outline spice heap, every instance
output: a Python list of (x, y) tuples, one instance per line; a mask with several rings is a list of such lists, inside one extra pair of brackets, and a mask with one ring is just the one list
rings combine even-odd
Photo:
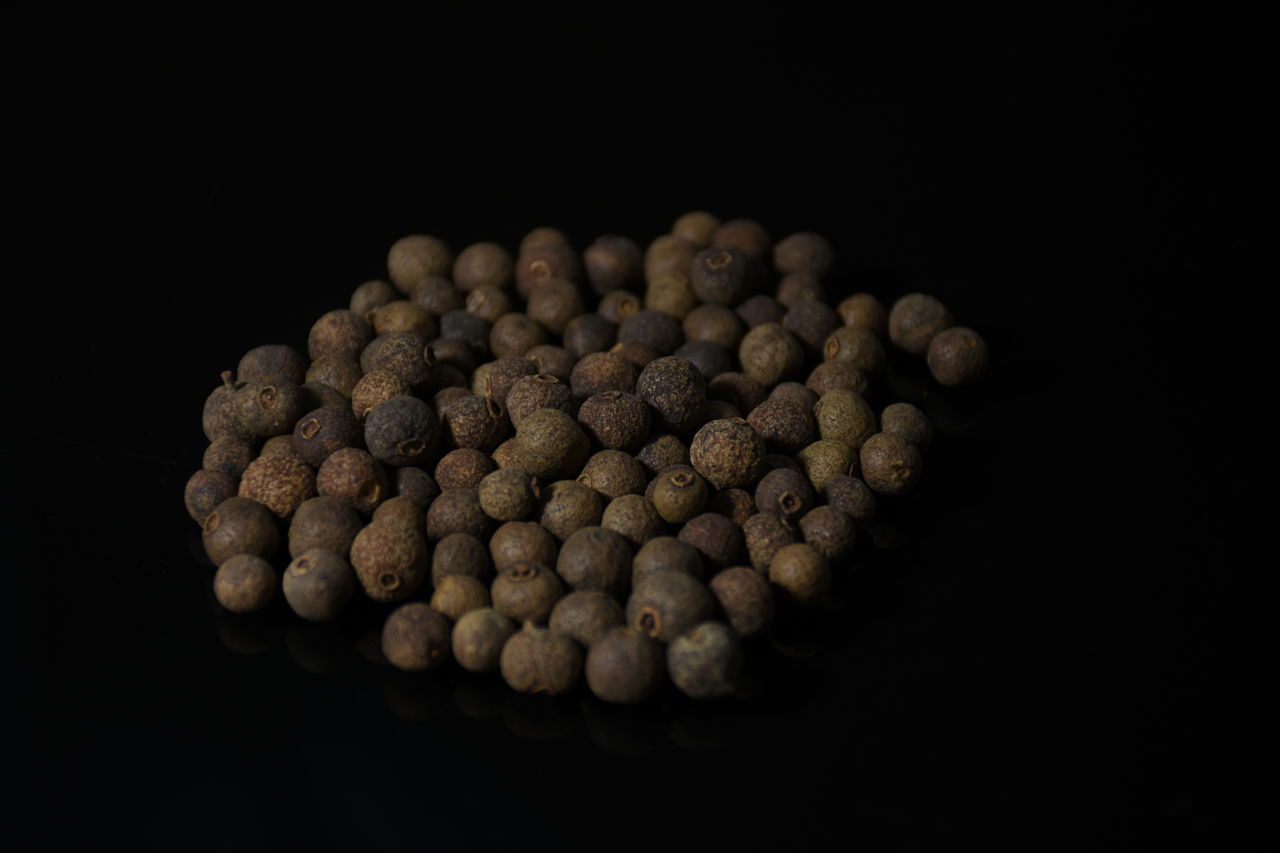
[(801, 614), (823, 603), (862, 526), (874, 519), (878, 496), (906, 495), (919, 483), (933, 430), (923, 412), (906, 402), (875, 411), (865, 397), (886, 368), (886, 341), (925, 360), (944, 386), (973, 382), (987, 367), (986, 345), (932, 296), (911, 293), (887, 309), (867, 292), (828, 306), (825, 281), (833, 266), (832, 246), (821, 234), (798, 232), (774, 243), (758, 221), (685, 213), (646, 249), (622, 235), (602, 236), (579, 254), (556, 228), (536, 228), (513, 255), (497, 243), (476, 243), (455, 254), (440, 238), (416, 234), (394, 242), (387, 259), (387, 277), (357, 286), (347, 308), (330, 311), (314, 322), (303, 353), (280, 343), (253, 348), (207, 397), (202, 424), (210, 444), (184, 495), (189, 513), (202, 528), (217, 600), (240, 614), (268, 607), (279, 593), (302, 620), (332, 620), (359, 594), (388, 606), (381, 647), (389, 663), (412, 672), (455, 663), (471, 671), (495, 671), (518, 692), (562, 693), (581, 681), (605, 702), (643, 703), (669, 678), (688, 696), (707, 699), (733, 694), (741, 671), (743, 641), (767, 631), (778, 609)]

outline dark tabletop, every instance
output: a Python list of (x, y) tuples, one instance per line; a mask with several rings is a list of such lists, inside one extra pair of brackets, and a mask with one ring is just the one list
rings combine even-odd
[[(1243, 215), (1255, 174), (1262, 64), (1246, 19), (1187, 20), (1133, 8), (1071, 20), (865, 15), (845, 24), (789, 7), (747, 5), (724, 17), (657, 8), (636, 22), (549, 27), (530, 18), (489, 39), (480, 21), (440, 21), (414, 48), (354, 36), (281, 54), (271, 42), (115, 54), (106, 77), (86, 69), (66, 86), (78, 118), (50, 136), (42, 218), (54, 238), (43, 276), (20, 282), (16, 315), (38, 333), (7, 340), (9, 368), (24, 373), (2, 444), (10, 549), (6, 620), (15, 816), (36, 821), (50, 848), (121, 839), (144, 849), (631, 849), (695, 842), (729, 850), (841, 843), (873, 849), (937, 849), (963, 842), (1036, 849), (1068, 841), (1099, 849), (1138, 849), (1193, 837), (1250, 837), (1264, 824), (1258, 798), (1230, 783), (1251, 743), (1227, 669), (1244, 639), (1236, 607), (1248, 575), (1233, 556), (1233, 528), (1248, 470), (1208, 442), (1252, 440), (1230, 412), (1244, 383), (1221, 356), (1252, 283), (1262, 228)], [(740, 699), (699, 705), (670, 690), (642, 709), (605, 706), (580, 688), (564, 698), (526, 697), (459, 669), (413, 677), (372, 661), (381, 611), (361, 606), (334, 625), (305, 625), (282, 608), (245, 620), (221, 611), (182, 490), (206, 446), (199, 421), (203, 399), (247, 348), (272, 341), (302, 346), (312, 320), (385, 271), (386, 247), (403, 233), (437, 233), (456, 247), (487, 238), (511, 247), (536, 224), (562, 227), (579, 247), (610, 231), (647, 243), (687, 209), (759, 219), (774, 236), (816, 229), (838, 249), (831, 300), (866, 289), (887, 302), (916, 289), (935, 294), (990, 342), (994, 367), (986, 383), (967, 392), (939, 388), (917, 360), (897, 352), (878, 402), (917, 402), (939, 430), (919, 492), (888, 505), (880, 542), (867, 535), (837, 578), (835, 602), (806, 625), (749, 647), (749, 687)]]

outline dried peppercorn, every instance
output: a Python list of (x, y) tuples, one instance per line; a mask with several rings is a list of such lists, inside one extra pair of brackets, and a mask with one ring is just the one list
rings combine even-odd
[(514, 383), (521, 378), (537, 375), (537, 367), (534, 362), (519, 356), (505, 356), (477, 367), (472, 377), (472, 391), (478, 395), (491, 398), (500, 403), (504, 403)]
[(604, 318), (615, 325), (620, 324), (626, 317), (639, 311), (643, 307), (640, 297), (631, 291), (622, 289), (615, 289), (603, 294), (596, 311)]
[(851, 391), (859, 395), (866, 395), (870, 385), (868, 376), (861, 370), (847, 362), (828, 360), (817, 365), (806, 380), (806, 386), (820, 397), (832, 391), (839, 390)]
[(731, 248), (709, 248), (701, 251), (694, 257), (690, 270), (690, 282), (695, 294), (704, 304), (732, 306), (742, 301), (749, 293), (756, 279), (757, 273), (753, 267), (755, 262), (746, 252)]
[(370, 410), (365, 417), (364, 432), (365, 443), (371, 455), (383, 463), (396, 467), (419, 464), (424, 461), (437, 442), (440, 434), (439, 419), (427, 403), (413, 396), (402, 395), (393, 397)]
[(599, 493), (575, 480), (563, 480), (552, 483), (547, 489), (539, 524), (562, 541), (579, 528), (600, 524), (603, 508)]
[(538, 481), (520, 468), (509, 467), (489, 472), (478, 484), (478, 492), (481, 508), (492, 518), (502, 522), (520, 520), (536, 511), (540, 488)]
[(588, 313), (573, 318), (567, 325), (563, 334), (563, 345), (576, 359), (593, 352), (601, 352), (609, 350), (616, 342), (617, 326), (598, 314)]
[(786, 518), (797, 518), (805, 514), (813, 507), (816, 495), (812, 484), (807, 476), (793, 469), (782, 468), (769, 471), (758, 483), (755, 494), (756, 504), (762, 512), (774, 512)]
[(732, 488), (720, 491), (712, 496), (707, 505), (708, 510), (728, 518), (737, 526), (741, 527), (747, 520), (758, 511), (754, 499), (750, 493), (743, 489)]
[(424, 278), (435, 275), (446, 276), (450, 274), (454, 259), (453, 252), (444, 241), (431, 235), (414, 234), (403, 237), (394, 242), (388, 251), (387, 266), (390, 279), (401, 292), (408, 293), (414, 284)]
[(363, 371), (354, 357), (346, 354), (325, 355), (313, 362), (306, 372), (304, 387), (320, 385), (326, 385), (348, 398), (356, 384), (363, 375)]
[(715, 247), (735, 248), (745, 252), (755, 258), (762, 260), (768, 257), (772, 247), (772, 241), (764, 227), (758, 222), (745, 218), (736, 218), (724, 222), (713, 234), (711, 245)]
[(814, 508), (798, 520), (798, 525), (804, 541), (813, 546), (825, 559), (834, 560), (846, 556), (852, 552), (856, 537), (856, 529), (852, 518), (837, 508), (827, 505)]
[(313, 324), (308, 334), (307, 351), (313, 362), (327, 356), (342, 355), (357, 357), (373, 336), (372, 329), (368, 321), (354, 311), (340, 309), (327, 312)]
[(631, 455), (619, 450), (606, 449), (598, 452), (588, 459), (577, 478), (579, 482), (596, 490), (608, 501), (626, 494), (640, 494), (645, 490), (646, 479), (643, 468)]
[(821, 279), (829, 274), (834, 265), (834, 251), (829, 241), (823, 235), (813, 232), (796, 232), (782, 239), (773, 248), (773, 259), (775, 268), (782, 274), (807, 273)]
[(512, 282), (514, 265), (511, 257), (504, 247), (492, 242), (484, 241), (469, 245), (459, 252), (452, 266), (452, 278), (455, 284), (464, 291), (472, 291), (482, 287), (503, 288)]
[(809, 352), (814, 353), (822, 352), (824, 344), (830, 335), (841, 328), (839, 319), (834, 310), (821, 301), (811, 299), (800, 301), (792, 305), (783, 317), (782, 326), (792, 333)]
[(624, 625), (625, 617), (622, 607), (615, 598), (603, 592), (583, 589), (571, 592), (556, 603), (549, 618), (549, 626), (552, 630), (569, 637), (584, 647), (589, 647), (611, 628)]
[(490, 672), (498, 668), (501, 651), (507, 640), (515, 631), (515, 625), (508, 619), (489, 606), (469, 611), (458, 619), (452, 630), (451, 643), (454, 657), (463, 668), (473, 672)]
[(381, 645), (383, 654), (393, 666), (408, 672), (421, 672), (442, 664), (450, 658), (451, 628), (448, 619), (423, 602), (409, 602), (400, 606), (389, 615), (383, 628)]
[(451, 621), (455, 622), (468, 612), (489, 606), (490, 600), (488, 586), (475, 578), (461, 574), (451, 574), (442, 578), (440, 583), (436, 585), (430, 600), (430, 606), (445, 616)]
[(552, 534), (536, 522), (505, 522), (498, 527), (489, 541), (489, 551), (495, 568), (500, 571), (518, 562), (529, 562), (552, 566), (556, 563), (557, 546)]
[(771, 386), (783, 380), (794, 378), (801, 373), (804, 363), (804, 353), (800, 342), (792, 333), (779, 323), (767, 323), (753, 328), (743, 337), (739, 347), (739, 358), (743, 374), (765, 386)]
[(474, 448), (458, 448), (442, 456), (435, 469), (435, 480), (441, 490), (463, 487), (478, 489), (484, 478), (494, 471), (496, 466), (488, 455)]
[(788, 600), (803, 607), (811, 607), (821, 603), (827, 598), (831, 584), (831, 574), (828, 562), (813, 546), (806, 543), (797, 543), (779, 549), (770, 563), (768, 571), (769, 579)]
[(868, 438), (861, 448), (860, 455), (862, 478), (873, 491), (887, 495), (901, 495), (910, 492), (918, 483), (922, 473), (923, 460), (918, 448), (896, 435), (885, 433), (878, 433)]
[(491, 597), (494, 609), (508, 618), (518, 623), (531, 622), (545, 625), (555, 604), (564, 594), (564, 586), (558, 575), (545, 565), (521, 560), (500, 570), (491, 587)]
[(675, 351), (675, 356), (687, 360), (695, 366), (704, 379), (709, 380), (722, 373), (730, 371), (733, 365), (729, 352), (716, 343), (704, 340), (688, 342)]
[(870, 376), (878, 376), (883, 373), (887, 362), (887, 357), (882, 343), (879, 337), (869, 330), (858, 326), (844, 326), (834, 330), (826, 339), (821, 349), (825, 360), (847, 362)]
[(299, 616), (309, 621), (327, 621), (339, 615), (356, 592), (357, 578), (350, 564), (342, 554), (320, 548), (312, 548), (303, 551), (294, 558), (285, 571), (283, 581), (283, 594), (291, 609)]
[(570, 387), (574, 397), (580, 400), (608, 391), (619, 391), (629, 393), (634, 390), (637, 372), (635, 367), (621, 355), (613, 352), (588, 354), (578, 361), (573, 368), (570, 375)]
[(643, 267), (643, 254), (639, 246), (629, 238), (617, 235), (605, 235), (593, 242), (583, 253), (583, 261), (588, 279), (597, 293), (603, 295), (613, 290), (625, 287), (641, 278)]
[(752, 567), (759, 572), (766, 572), (773, 558), (780, 549), (800, 541), (792, 524), (783, 516), (771, 511), (763, 511), (751, 517), (743, 527), (743, 533), (747, 550)]
[(645, 251), (644, 264), (644, 275), (646, 283), (652, 286), (654, 282), (664, 277), (673, 275), (681, 277), (687, 281), (693, 259), (700, 249), (691, 242), (675, 234), (666, 234), (658, 237), (652, 241)]
[(371, 280), (363, 283), (354, 290), (349, 302), (349, 308), (353, 313), (362, 318), (366, 318), (374, 309), (395, 299), (400, 295), (394, 287), (384, 280)]
[(439, 317), (450, 311), (465, 308), (465, 295), (444, 275), (431, 275), (420, 280), (412, 287), (411, 300), (427, 309), (432, 315)]
[(537, 365), (539, 373), (553, 376), (563, 383), (568, 383), (576, 361), (567, 351), (560, 347), (549, 345), (538, 345), (527, 352), (523, 355)]
[(288, 519), (304, 501), (316, 494), (316, 475), (312, 468), (299, 458), (290, 454), (257, 458), (247, 467), (239, 484), (238, 495), (260, 502), (282, 519)]
[(351, 544), (364, 524), (352, 506), (332, 497), (321, 495), (303, 502), (294, 513), (288, 530), (288, 549), (291, 557), (296, 558), (309, 550), (324, 550), (345, 557), (349, 552)]
[(428, 540), (436, 541), (452, 533), (466, 533), (482, 540), (489, 532), (491, 525), (490, 520), (481, 507), (477, 490), (473, 488), (460, 487), (445, 490), (433, 501), (426, 514)]
[(750, 413), (768, 398), (768, 389), (760, 382), (739, 372), (727, 372), (717, 376), (707, 384), (708, 399), (722, 400), (731, 404), (741, 413)]
[(184, 488), (184, 504), (191, 518), (198, 524), (203, 525), (207, 517), (219, 504), (238, 493), (238, 479), (227, 473), (202, 469), (194, 473)]
[(648, 575), (662, 571), (678, 571), (702, 580), (704, 573), (702, 554), (693, 545), (671, 536), (658, 536), (645, 542), (632, 558), (632, 586), (638, 586)]
[(950, 311), (935, 297), (921, 293), (912, 293), (898, 299), (890, 310), (888, 320), (888, 332), (890, 340), (900, 348), (912, 354), (923, 354), (934, 336), (953, 325), (954, 321)]
[(583, 663), (581, 650), (570, 638), (546, 628), (531, 624), (527, 624), (508, 639), (500, 655), (499, 668), (504, 680), (513, 689), (522, 693), (543, 693), (553, 695), (564, 693), (574, 687), (581, 676)]
[(327, 457), (316, 475), (316, 488), (319, 493), (338, 499), (360, 512), (369, 514), (384, 500), (390, 496), (387, 475), (381, 465), (365, 450), (347, 447), (335, 451)]
[(617, 330), (617, 341), (621, 343), (632, 341), (639, 341), (647, 344), (664, 355), (674, 352), (685, 340), (679, 319), (664, 311), (651, 308), (646, 308), (625, 317)]
[(669, 642), (691, 627), (709, 618), (714, 612), (714, 600), (703, 583), (691, 575), (680, 572), (664, 571), (651, 574), (635, 585), (625, 607), (627, 625), (661, 642)]
[(442, 315), (440, 319), (440, 338), (457, 339), (467, 343), (476, 357), (483, 357), (489, 354), (489, 339), (492, 325), (482, 317), (463, 310), (455, 310)]
[(736, 307), (735, 311), (745, 324), (748, 329), (753, 329), (759, 326), (771, 323), (780, 323), (786, 314), (787, 308), (771, 296), (764, 294), (756, 294), (749, 297)]
[(293, 431), (293, 444), (296, 455), (309, 465), (318, 468), (331, 453), (341, 448), (359, 445), (363, 440), (363, 428), (348, 406), (320, 408), (303, 415), (297, 423)]
[(927, 349), (926, 361), (933, 376), (940, 384), (947, 386), (958, 386), (973, 383), (985, 374), (989, 358), (986, 342), (976, 331), (965, 327), (952, 327), (938, 333), (930, 342)]
[(553, 278), (540, 283), (529, 293), (525, 312), (553, 335), (562, 336), (572, 319), (584, 313), (585, 307), (581, 292), (573, 283), (565, 279)]
[(874, 492), (860, 479), (846, 475), (838, 475), (831, 478), (826, 484), (824, 492), (828, 505), (848, 515), (857, 523), (868, 523), (876, 516), (877, 506)]
[(658, 423), (667, 428), (679, 429), (689, 420), (706, 398), (706, 380), (691, 362), (674, 356), (668, 356), (653, 361), (642, 370), (635, 384), (636, 394), (649, 405), (657, 416)]
[(764, 573), (745, 567), (729, 567), (716, 574), (709, 583), (709, 588), (723, 610), (731, 628), (743, 639), (759, 635), (773, 622), (775, 608), (772, 588)]
[(673, 640), (667, 650), (667, 670), (677, 688), (693, 699), (713, 699), (732, 695), (738, 684), (743, 666), (743, 656), (738, 636), (729, 626), (719, 622), (707, 621), (697, 625)]
[(525, 417), (517, 428), (515, 449), (523, 470), (544, 480), (572, 477), (578, 473), (585, 461), (590, 450), (590, 442), (572, 417), (563, 411), (552, 409), (539, 409)]
[(436, 337), (438, 329), (435, 317), (419, 304), (402, 299), (393, 301), (374, 310), (368, 317), (375, 335), (380, 336), (409, 332), (415, 334), (424, 341)]
[(686, 272), (681, 273), (671, 272), (649, 279), (644, 296), (645, 309), (659, 311), (681, 320), (699, 304)]
[(515, 273), (517, 291), (527, 299), (538, 286), (550, 280), (561, 280), (569, 282), (579, 282), (584, 275), (578, 253), (567, 242), (545, 241), (522, 248), (516, 262)]
[(615, 498), (605, 507), (601, 518), (600, 525), (621, 535), (634, 545), (639, 545), (660, 534), (664, 529), (663, 522), (651, 500), (639, 494), (626, 494)]
[(292, 347), (282, 344), (267, 344), (250, 349), (241, 359), (236, 370), (236, 379), (240, 382), (257, 382), (265, 384), (272, 384), (277, 380), (284, 379), (299, 385), (303, 382), (308, 362)]
[(411, 332), (397, 332), (375, 338), (366, 349), (367, 357), (362, 356), (361, 365), (365, 372), (384, 371), (397, 376), (411, 389), (425, 388), (430, 380), (430, 365), (426, 359), (426, 348), (421, 337)]
[(708, 488), (705, 480), (695, 472), (681, 468), (658, 474), (652, 496), (653, 503), (658, 513), (665, 521), (675, 524), (682, 524), (702, 512), (708, 502)]
[(255, 458), (254, 445), (251, 439), (237, 436), (225, 435), (212, 441), (205, 451), (202, 458), (202, 468), (207, 471), (227, 474), (238, 480), (250, 462)]
[(882, 412), (880, 418), (880, 431), (897, 435), (922, 450), (927, 450), (932, 440), (932, 426), (927, 417), (920, 409), (910, 403), (900, 402), (887, 406)]
[(632, 553), (627, 540), (619, 534), (601, 526), (587, 526), (579, 529), (563, 541), (555, 565), (556, 573), (574, 590), (593, 590), (619, 597), (624, 595), (630, 584)]
[(350, 552), (350, 561), (366, 594), (377, 602), (398, 602), (412, 596), (426, 581), (428, 570), (428, 549), (426, 541), (418, 531), (403, 525), (374, 523), (363, 528), (353, 540)]
[(205, 518), (202, 528), (202, 543), (209, 561), (218, 566), (237, 553), (271, 558), (279, 545), (279, 533), (275, 519), (267, 508), (258, 502), (244, 497), (237, 496), (228, 498), (218, 505)]
[(753, 409), (747, 417), (748, 424), (764, 439), (767, 444), (780, 450), (792, 453), (813, 442), (819, 435), (811, 406), (771, 397)]
[(858, 469), (858, 454), (844, 441), (820, 440), (798, 451), (796, 458), (816, 491), (822, 491), (834, 476), (855, 474)]
[(636, 451), (650, 432), (651, 418), (649, 408), (638, 395), (617, 391), (608, 391), (590, 397), (583, 401), (577, 413), (577, 420), (586, 433), (606, 448)]
[(232, 396), (238, 411), (239, 422), (248, 433), (261, 437), (271, 437), (290, 433), (301, 414), (308, 410), (299, 386), (289, 379), (279, 378), (264, 382), (251, 381), (237, 386)]
[(443, 431), (451, 446), (488, 449), (499, 444), (508, 432), (510, 421), (503, 406), (496, 399), (471, 394), (452, 401), (442, 413)]
[(493, 567), (489, 552), (484, 543), (469, 534), (455, 533), (446, 536), (437, 542), (431, 556), (431, 576), (433, 585), (438, 585), (442, 578), (450, 574), (462, 574), (487, 582), (491, 576)]
[(689, 463), (689, 451), (687, 445), (677, 436), (667, 433), (660, 433), (649, 438), (636, 454), (636, 458), (644, 467), (647, 473), (652, 476), (674, 465)]
[(714, 488), (721, 489), (751, 486), (759, 475), (765, 451), (764, 441), (746, 421), (739, 419), (712, 420), (696, 432), (690, 446), (690, 463)]
[(683, 319), (682, 326), (686, 341), (709, 341), (717, 344), (726, 350), (737, 352), (737, 348), (746, 332), (746, 327), (741, 317), (731, 309), (722, 305), (701, 305), (690, 311)]
[[(490, 349), (495, 358), (506, 356), (525, 356), (530, 349), (547, 343), (547, 334), (543, 327), (526, 314), (517, 312), (503, 313), (495, 319), (490, 330)], [(474, 295), (483, 291), (473, 291)]]
[(671, 233), (688, 241), (694, 245), (703, 248), (709, 245), (721, 223), (717, 217), (706, 211), (697, 210), (686, 213), (677, 218), (671, 227)]
[(410, 386), (399, 376), (386, 371), (376, 370), (365, 374), (354, 386), (351, 393), (351, 409), (356, 418), (362, 421), (373, 408), (394, 397), (410, 393)]
[(586, 657), (585, 674), (589, 688), (596, 697), (607, 702), (628, 705), (641, 703), (652, 697), (660, 688), (664, 680), (666, 668), (662, 646), (643, 631), (619, 625), (607, 631), (590, 646)]
[(814, 415), (820, 434), (824, 440), (835, 440), (842, 441), (855, 451), (861, 447), (864, 441), (877, 431), (875, 412), (861, 396), (851, 391), (839, 389), (824, 394), (814, 408)]
[(373, 514), (371, 522), (375, 524), (391, 523), (406, 526), (425, 536), (425, 515), (422, 509), (415, 505), (409, 498), (396, 496), (389, 499), (380, 504)]
[(278, 581), (277, 573), (268, 561), (259, 556), (248, 554), (238, 554), (229, 558), (218, 567), (213, 583), (216, 600), (226, 609), (235, 613), (248, 613), (262, 610), (274, 600)]
[(678, 539), (694, 546), (699, 551), (710, 566), (720, 568), (738, 563), (742, 557), (744, 544), (742, 530), (734, 525), (727, 517), (708, 511), (689, 520), (680, 531)]
[(778, 283), (775, 293), (775, 297), (780, 304), (789, 308), (802, 301), (813, 300), (825, 302), (827, 297), (826, 291), (819, 279), (810, 273), (798, 272), (785, 275)]
[(856, 293), (843, 300), (837, 309), (845, 325), (864, 328), (882, 338), (887, 335), (888, 323), (888, 314), (882, 303), (870, 293)]

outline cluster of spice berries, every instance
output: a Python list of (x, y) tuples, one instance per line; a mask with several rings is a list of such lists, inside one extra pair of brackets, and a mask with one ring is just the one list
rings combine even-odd
[(692, 211), (646, 248), (616, 234), (602, 237), (579, 253), (556, 228), (530, 231), (514, 255), (497, 243), (474, 243), (456, 254), (439, 238), (416, 234), (394, 242), (387, 259), (388, 276), (356, 287), (348, 305), (315, 321), (303, 352), (282, 344), (250, 350), (206, 400), (202, 424), (210, 444), (184, 495), (189, 513), (201, 526), (219, 603), (235, 613), (263, 609), (280, 593), (303, 620), (332, 620), (360, 594), (388, 606), (381, 647), (390, 664), (413, 672), (453, 662), (471, 671), (495, 671), (518, 692), (563, 693), (581, 681), (609, 703), (642, 703), (669, 678), (688, 696), (707, 699), (733, 693), (742, 668), (742, 642), (767, 631), (778, 609), (802, 613), (821, 604), (882, 495), (902, 495), (917, 486), (932, 429), (921, 410), (904, 402), (875, 411), (864, 396), (886, 368), (885, 340), (926, 357), (938, 381), (952, 385), (978, 376), (986, 348), (932, 297), (913, 293), (886, 310), (874, 296), (861, 292), (830, 308), (824, 283), (834, 264), (830, 242), (816, 233), (796, 233), (775, 242), (758, 222)]

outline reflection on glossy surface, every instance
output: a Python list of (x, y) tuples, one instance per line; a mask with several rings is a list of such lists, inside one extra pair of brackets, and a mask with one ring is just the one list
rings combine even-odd
[(285, 642), (290, 656), (297, 665), (308, 672), (323, 676), (338, 672), (354, 655), (352, 644), (347, 640), (333, 623), (313, 624), (298, 621), (287, 626), (285, 633)]
[(450, 711), (453, 705), (447, 682), (440, 673), (433, 672), (421, 673), (409, 673), (389, 667), (383, 672), (382, 681), (384, 694), (388, 705), (395, 716), (407, 722), (420, 723), (428, 722)]
[(510, 733), (524, 740), (546, 741), (563, 739), (572, 734), (577, 724), (576, 716), (572, 711), (572, 700), (566, 696), (526, 695), (507, 689), (501, 704), (501, 716), (504, 724)]
[(215, 629), (220, 640), (227, 649), (238, 654), (247, 655), (261, 654), (271, 648), (272, 632), (260, 614), (236, 614), (225, 612), (215, 617)]
[(457, 674), (457, 679), (454, 684), (452, 698), (459, 712), (465, 717), (476, 720), (493, 720), (501, 714), (503, 695), (508, 689), (500, 680), (488, 674), (480, 674), (463, 671)]
[(615, 705), (603, 702), (589, 693), (581, 698), (579, 708), (588, 735), (592, 743), (602, 751), (616, 756), (639, 757), (651, 753), (663, 738), (657, 719), (658, 712), (652, 707), (635, 707)]

